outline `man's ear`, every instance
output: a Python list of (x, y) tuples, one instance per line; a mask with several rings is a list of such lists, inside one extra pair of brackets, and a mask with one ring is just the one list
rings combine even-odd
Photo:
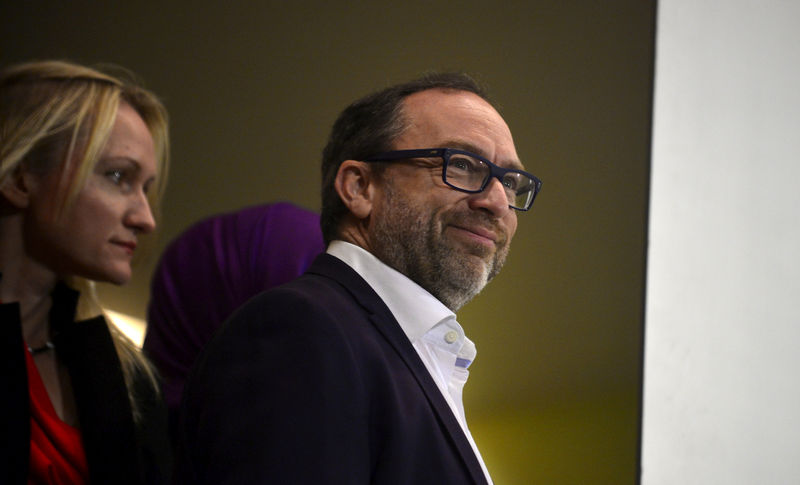
[(373, 206), (373, 196), (375, 193), (375, 179), (366, 163), (353, 160), (345, 160), (339, 167), (334, 183), (335, 189), (344, 204), (357, 219), (366, 219), (371, 213)]
[(7, 201), (13, 206), (18, 209), (22, 209), (27, 208), (31, 201), (32, 189), (35, 184), (34, 176), (22, 167), (20, 167), (11, 174), (6, 181), (0, 188), (0, 192)]

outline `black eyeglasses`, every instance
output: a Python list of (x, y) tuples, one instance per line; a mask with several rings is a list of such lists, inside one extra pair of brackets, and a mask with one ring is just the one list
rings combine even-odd
[(449, 148), (434, 148), (430, 149), (399, 150), (387, 152), (368, 157), (363, 162), (388, 162), (416, 158), (433, 158), (437, 157), (443, 160), (442, 178), (445, 184), (456, 190), (469, 193), (477, 193), (482, 192), (493, 178), (497, 178), (504, 188), (511, 208), (522, 211), (529, 210), (541, 188), (542, 182), (535, 176), (524, 171), (499, 167), (485, 158), (467, 151)]

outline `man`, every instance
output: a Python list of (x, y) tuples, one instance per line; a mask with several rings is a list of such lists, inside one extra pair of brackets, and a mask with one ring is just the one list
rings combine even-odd
[(528, 210), (542, 182), (522, 170), (509, 128), (469, 76), (441, 73), (387, 89), (355, 102), (339, 116), (323, 154), (323, 197), (321, 225), (328, 248), (299, 279), (256, 297), (234, 314), (203, 356), (186, 393), (180, 430), (182, 445), (178, 477), (185, 483), (390, 484), (482, 484), (492, 482), (466, 424), (460, 395), (476, 350), (456, 321), (454, 312), (476, 295), (502, 267), (517, 225), (516, 209)]

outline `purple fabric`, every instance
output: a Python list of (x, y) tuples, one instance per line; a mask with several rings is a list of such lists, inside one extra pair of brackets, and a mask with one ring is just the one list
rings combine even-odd
[(287, 282), (302, 274), (324, 248), (318, 214), (286, 203), (276, 203), (253, 207), (208, 218), (192, 226), (171, 243), (164, 252), (154, 275), (151, 287), (151, 300), (148, 309), (148, 326), (144, 342), (144, 351), (160, 371), (164, 381), (164, 395), (171, 412), (175, 412), (179, 406), (184, 383), (197, 356), (218, 327), (232, 312), (253, 296), (268, 288)]

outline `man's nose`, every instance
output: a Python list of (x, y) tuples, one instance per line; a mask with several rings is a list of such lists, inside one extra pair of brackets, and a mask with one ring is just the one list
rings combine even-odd
[(483, 209), (491, 212), (494, 216), (499, 218), (512, 209), (509, 206), (509, 201), (506, 189), (498, 178), (492, 177), (482, 192), (474, 194), (470, 200), (470, 207), (477, 209)]

